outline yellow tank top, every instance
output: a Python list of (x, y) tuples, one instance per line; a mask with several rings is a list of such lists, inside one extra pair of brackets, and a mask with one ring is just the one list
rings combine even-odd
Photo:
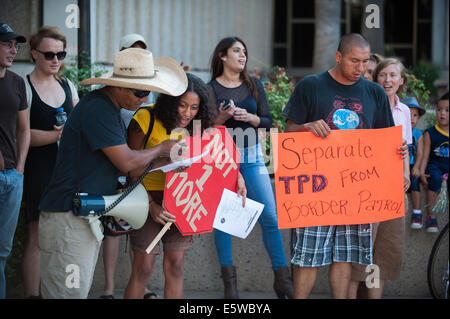
[[(171, 138), (171, 135), (167, 131), (160, 120), (155, 117), (153, 128), (148, 139), (147, 143), (142, 147), (145, 149), (152, 148), (166, 140)], [(143, 180), (144, 185), (147, 190), (156, 191), (160, 191), (164, 190), (165, 182), (165, 175), (166, 174), (159, 170), (148, 174)], [(150, 113), (146, 108), (141, 108), (135, 114), (133, 118), (138, 124), (145, 135), (146, 135), (149, 128), (151, 117)], [(179, 138), (183, 138), (184, 136), (179, 135)], [(150, 107), (154, 107), (151, 104)]]

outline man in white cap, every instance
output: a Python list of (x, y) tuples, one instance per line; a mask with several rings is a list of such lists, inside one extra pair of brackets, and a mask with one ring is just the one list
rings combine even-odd
[[(117, 263), (120, 240), (120, 236), (112, 236), (107, 232), (105, 230), (105, 237), (103, 243), (103, 260), (105, 271), (105, 284), (104, 293), (99, 297), (102, 299), (114, 299), (114, 281), (116, 265)], [(121, 38), (119, 45), (119, 51), (121, 51), (130, 48), (136, 48), (147, 49), (147, 43), (141, 34), (128, 34)], [(120, 111), (120, 115), (127, 128), (136, 110), (130, 110), (123, 108)], [(151, 91), (147, 100), (143, 104), (151, 104), (155, 102)], [(145, 294), (143, 298), (151, 298), (156, 297), (156, 294), (148, 290)]]
[(27, 42), (24, 37), (15, 33), (7, 23), (0, 23), (0, 149), (0, 271), (0, 299), (5, 299), (6, 287), (4, 271), (6, 260), (11, 251), (22, 199), (24, 165), (28, 151), (30, 140), (30, 130), (24, 80), (20, 76), (6, 69), (11, 66), (18, 51), (18, 43)]
[[(105, 230), (105, 238), (103, 241), (103, 264), (105, 267), (105, 286), (103, 295), (100, 296), (101, 299), (114, 299), (114, 278), (119, 251), (120, 237), (118, 236), (112, 236), (107, 232)], [(120, 51), (130, 48), (136, 48), (147, 49), (147, 43), (142, 35), (134, 33), (128, 34), (120, 39), (119, 50)], [(135, 111), (122, 108), (120, 111), (120, 115), (127, 128), (133, 116)], [(143, 298), (156, 298), (156, 294), (149, 290), (147, 290)], [(151, 91), (147, 100), (143, 104), (153, 104), (155, 100)]]
[[(119, 51), (130, 48), (138, 48), (147, 49), (148, 46), (143, 36), (139, 34), (128, 34), (121, 38), (119, 45)], [(121, 109), (121, 116), (127, 128), (134, 114), (134, 111), (127, 110), (125, 109)], [(150, 93), (147, 100), (143, 104), (151, 104), (155, 102), (155, 99), (152, 93)]]
[(119, 51), (121, 51), (125, 49), (134, 47), (137, 48), (147, 49), (147, 44), (145, 40), (142, 35), (138, 34), (128, 34), (121, 38), (119, 45)]
[(41, 250), (41, 293), (43, 298), (87, 298), (90, 289), (97, 260), (100, 244), (84, 219), (74, 215), (72, 200), (75, 193), (84, 193), (100, 195), (115, 195), (119, 173), (145, 169), (151, 161), (161, 156), (168, 157), (172, 148), (176, 143), (170, 140), (154, 148), (140, 151), (131, 150), (127, 145), (125, 125), (120, 117), (120, 108), (135, 110), (144, 102), (151, 90), (175, 96), (181, 95), (187, 89), (187, 76), (177, 62), (169, 58), (153, 58), (152, 53), (144, 49), (129, 48), (114, 55), (114, 70), (103, 77), (84, 80), (81, 85), (103, 84), (105, 87), (91, 92), (82, 99), (67, 120), (60, 142), (60, 147), (54, 171), (49, 184), (42, 197), (39, 208), (42, 212), (39, 225), (39, 242)]

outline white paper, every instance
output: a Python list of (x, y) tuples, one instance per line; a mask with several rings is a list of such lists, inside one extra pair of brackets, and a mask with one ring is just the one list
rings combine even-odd
[(245, 207), (242, 207), (242, 198), (238, 194), (227, 189), (224, 189), (220, 203), (219, 203), (213, 225), (214, 228), (235, 236), (245, 239), (252, 230), (264, 208), (263, 204), (252, 200), (246, 197)]
[(209, 153), (209, 149), (208, 149), (203, 153), (195, 157), (185, 159), (181, 161), (174, 162), (167, 165), (156, 168), (149, 171), (149, 173), (154, 171), (161, 170), (165, 173), (176, 169), (180, 167), (188, 167)]

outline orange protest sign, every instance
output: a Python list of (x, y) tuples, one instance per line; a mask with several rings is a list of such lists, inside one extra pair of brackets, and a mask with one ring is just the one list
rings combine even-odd
[(279, 229), (314, 226), (359, 224), (372, 223), (404, 216), (403, 162), (397, 152), (397, 148), (402, 142), (402, 130), (399, 126), (385, 129), (357, 130), (333, 130), (327, 139), (314, 136), (311, 132), (281, 133), (273, 134), (273, 139), (275, 174), (275, 184)]

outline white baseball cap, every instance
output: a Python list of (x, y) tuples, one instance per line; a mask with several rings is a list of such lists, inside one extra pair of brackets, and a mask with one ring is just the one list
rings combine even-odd
[(144, 45), (144, 49), (148, 48), (147, 47), (147, 44), (145, 40), (142, 35), (136, 34), (128, 34), (121, 38), (119, 45), (119, 51), (125, 49), (129, 48), (134, 44), (137, 42), (142, 42)]

